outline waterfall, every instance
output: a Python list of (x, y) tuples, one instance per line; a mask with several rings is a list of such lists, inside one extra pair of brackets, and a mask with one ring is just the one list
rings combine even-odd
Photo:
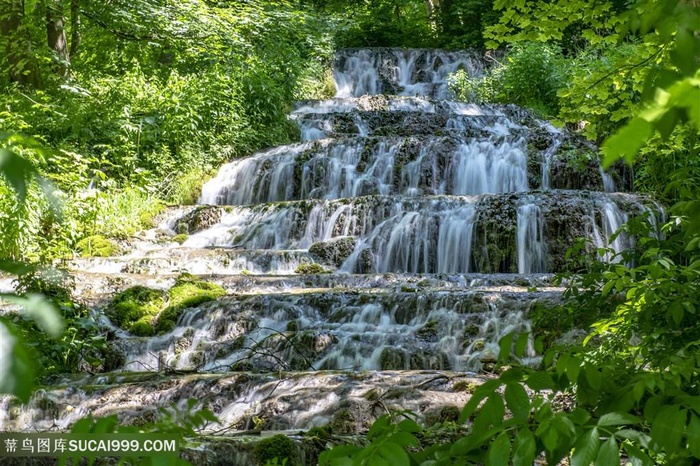
[[(0, 396), (0, 429), (68, 428), (82, 413), (111, 414), (139, 422), (157, 408), (190, 396), (212, 409), (222, 422), (210, 430), (246, 429), (262, 419), (266, 429), (304, 429), (329, 423), (339, 412), (364, 411), (374, 393), (393, 393), (381, 402), (424, 414), (428, 406), (444, 403), (463, 405), (470, 395), (457, 389), (454, 380), (472, 383), (468, 373), (492, 366), (500, 354), (499, 339), (511, 332), (529, 332), (528, 310), (536, 303), (556, 303), (562, 293), (550, 275), (567, 270), (566, 249), (581, 235), (595, 246), (613, 249), (601, 259), (619, 261), (619, 252), (635, 244), (628, 235), (612, 236), (628, 219), (641, 214), (664, 215), (659, 206), (643, 196), (618, 192), (607, 172), (568, 180), (581, 174), (561, 165), (572, 149), (586, 143), (512, 105), (484, 105), (452, 101), (445, 77), (461, 68), (470, 76), (479, 76), (483, 64), (474, 53), (431, 50), (353, 49), (339, 51), (335, 61), (336, 98), (296, 103), (290, 117), (299, 127), (302, 142), (266, 149), (223, 165), (215, 177), (204, 184), (198, 205), (171, 208), (157, 227), (127, 255), (107, 258), (79, 258), (70, 262), (82, 291), (101, 306), (97, 310), (125, 361), (115, 373), (76, 376), (61, 388), (45, 392), (31, 404), (17, 409)], [(182, 272), (204, 275), (227, 290), (227, 296), (185, 308), (171, 331), (140, 338), (109, 323), (102, 305), (117, 290), (136, 285), (167, 290)], [(522, 363), (538, 363), (530, 344)], [(365, 417), (356, 419), (351, 432), (362, 429)], [(576, 190), (556, 189), (576, 185)], [(206, 372), (182, 375), (181, 371)]]
[(518, 273), (522, 274), (537, 273), (542, 273), (546, 272), (546, 248), (544, 227), (544, 223), (540, 207), (534, 204), (529, 203), (519, 207), (517, 213), (517, 240), (518, 262)]

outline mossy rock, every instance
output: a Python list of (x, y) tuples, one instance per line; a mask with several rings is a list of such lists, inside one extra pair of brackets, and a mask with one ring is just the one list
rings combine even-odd
[(430, 342), (434, 342), (438, 340), (438, 322), (434, 320), (429, 321), (422, 327), (416, 331), (416, 336), (421, 339)]
[(216, 284), (196, 279), (188, 274), (184, 274), (177, 278), (175, 285), (168, 292), (168, 307), (162, 310), (155, 321), (154, 325), (156, 333), (163, 333), (172, 330), (175, 326), (183, 310), (200, 305), (207, 302), (215, 300), (220, 297), (225, 295), (226, 291), (220, 286)]
[(356, 242), (355, 238), (349, 237), (342, 237), (332, 239), (328, 241), (314, 243), (309, 247), (309, 252), (315, 259), (324, 264), (335, 267), (340, 267), (353, 252), (355, 248)]
[(472, 381), (459, 381), (453, 384), (453, 390), (456, 392), (464, 392), (469, 394), (473, 394), (480, 385), (479, 383)]
[(153, 327), (152, 322), (153, 318), (150, 316), (145, 316), (145, 317), (137, 321), (130, 326), (128, 330), (131, 333), (136, 336), (151, 336), (155, 334), (155, 331)]
[(425, 424), (429, 427), (438, 424), (442, 424), (448, 422), (458, 422), (460, 415), (460, 409), (454, 405), (445, 405), (435, 409), (431, 410), (425, 413)]
[(264, 439), (256, 443), (253, 449), (253, 458), (256, 464), (262, 466), (269, 462), (277, 458), (277, 464), (282, 464), (283, 460), (287, 460), (285, 464), (288, 466), (293, 466), (298, 464), (296, 457), (296, 448), (294, 443), (289, 437), (279, 434), (272, 437)]
[[(107, 315), (114, 324), (123, 329), (128, 330), (137, 322), (141, 321), (145, 318), (151, 319), (157, 315), (163, 307), (165, 303), (165, 295), (162, 291), (156, 290), (142, 286), (134, 286), (123, 291), (115, 296), (106, 311)], [(134, 327), (139, 331), (143, 331), (143, 324)]]
[(172, 239), (173, 242), (175, 242), (179, 244), (183, 244), (189, 237), (189, 235), (185, 234), (176, 234)]
[(380, 366), (382, 370), (402, 370), (406, 368), (407, 362), (407, 356), (405, 352), (399, 348), (389, 347), (385, 347), (380, 356)]
[(341, 435), (348, 435), (356, 433), (357, 429), (357, 422), (355, 418), (348, 409), (341, 409), (335, 412), (329, 425), (330, 429), (335, 433)]
[(101, 235), (92, 235), (80, 240), (76, 245), (76, 250), (80, 253), (81, 257), (110, 257), (119, 255), (122, 253), (122, 249), (113, 241)]
[(190, 234), (207, 229), (220, 221), (221, 218), (225, 211), (224, 208), (216, 206), (200, 206), (185, 215), (175, 223), (175, 231), (179, 234)]
[(304, 275), (317, 274), (323, 274), (331, 272), (320, 265), (315, 263), (310, 264), (302, 264), (298, 266), (295, 270), (296, 274)]

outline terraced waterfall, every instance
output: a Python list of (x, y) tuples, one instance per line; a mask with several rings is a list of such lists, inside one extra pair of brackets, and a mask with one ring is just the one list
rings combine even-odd
[[(204, 186), (199, 204), (170, 210), (160, 226), (132, 244), (132, 251), (124, 257), (77, 259), (71, 263), (81, 297), (95, 307), (122, 357), (100, 374), (64, 378), (55, 389), (41, 391), (27, 408), (0, 397), (0, 430), (66, 429), (80, 416), (118, 413), (125, 423), (147, 418), (156, 407), (193, 398), (213, 411), (221, 421), (207, 430), (226, 434), (257, 427), (265, 432), (302, 430), (331, 423), (336, 433), (351, 433), (366, 428), (381, 411), (373, 400), (428, 415), (446, 405), (461, 406), (469, 397), (466, 387), (479, 381), (498, 356), (498, 339), (513, 330), (528, 330), (527, 310), (536, 302), (556, 302), (562, 290), (551, 286), (552, 274), (566, 269), (565, 251), (579, 237), (588, 237), (594, 246), (607, 246), (611, 235), (632, 215), (659, 210), (651, 200), (624, 192), (627, 182), (620, 173), (603, 173), (592, 146), (514, 106), (480, 105), (451, 101), (445, 78), (460, 68), (477, 77), (483, 64), (472, 53), (425, 50), (372, 49), (339, 51), (335, 62), (336, 99), (298, 102), (290, 116), (299, 124), (302, 142), (266, 150), (227, 164)], [(114, 293), (136, 284), (167, 290), (183, 271), (222, 285), (227, 296), (185, 309), (174, 326), (151, 336), (139, 336), (115, 326), (101, 311)], [(207, 451), (212, 464), (251, 463), (243, 445), (228, 452)], [(617, 251), (629, 245), (632, 240), (621, 234), (609, 245)], [(182, 246), (170, 240), (177, 234), (188, 235)], [(537, 363), (532, 351), (523, 362)]]

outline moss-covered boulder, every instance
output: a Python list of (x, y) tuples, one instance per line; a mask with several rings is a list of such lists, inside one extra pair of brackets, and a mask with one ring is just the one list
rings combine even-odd
[(106, 313), (115, 325), (138, 336), (148, 336), (172, 330), (184, 309), (196, 306), (206, 302), (214, 300), (226, 294), (225, 290), (216, 284), (196, 279), (188, 274), (178, 277), (174, 286), (167, 291), (156, 290), (141, 286), (132, 287), (116, 295), (107, 308)]
[[(253, 449), (253, 458), (256, 464), (260, 466), (267, 464), (277, 458), (277, 464), (284, 464), (291, 466), (299, 464), (296, 453), (296, 448), (294, 443), (289, 437), (279, 434), (256, 443)], [(286, 463), (282, 462), (286, 459)]]
[(120, 246), (115, 242), (101, 235), (94, 235), (81, 239), (76, 245), (77, 252), (83, 257), (110, 257), (119, 255), (123, 252)]
[(152, 328), (148, 330), (154, 317), (159, 313), (164, 306), (166, 301), (166, 294), (162, 291), (153, 289), (142, 286), (134, 286), (123, 291), (117, 294), (107, 308), (106, 314), (115, 325), (121, 328), (129, 331), (137, 335), (148, 335), (153, 334)]
[(184, 274), (177, 278), (175, 285), (168, 292), (168, 306), (160, 312), (155, 321), (154, 326), (156, 333), (163, 333), (172, 330), (175, 326), (181, 314), (184, 309), (197, 306), (207, 302), (212, 301), (226, 294), (225, 290), (220, 286), (216, 284), (196, 279), (190, 275)]
[(331, 272), (319, 264), (312, 263), (310, 264), (301, 264), (295, 269), (295, 273), (302, 275), (321, 274), (329, 273)]

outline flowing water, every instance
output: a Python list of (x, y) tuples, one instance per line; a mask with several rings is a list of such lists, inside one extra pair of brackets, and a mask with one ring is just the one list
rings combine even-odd
[[(78, 291), (114, 337), (112, 344), (125, 358), (116, 372), (62, 378), (58, 387), (40, 392), (26, 408), (0, 397), (0, 429), (25, 430), (69, 427), (81, 415), (118, 413), (124, 422), (136, 422), (157, 407), (192, 397), (218, 415), (222, 423), (209, 429), (247, 429), (259, 418), (266, 429), (304, 429), (337, 421), (338, 412), (345, 411), (353, 430), (365, 428), (378, 413), (373, 413), (368, 393), (395, 393), (386, 404), (425, 413), (427, 407), (463, 404), (467, 397), (459, 382), (474, 381), (498, 358), (498, 340), (509, 332), (529, 332), (528, 310), (536, 303), (556, 303), (562, 290), (551, 285), (552, 274), (566, 269), (565, 251), (578, 237), (587, 237), (594, 247), (610, 247), (603, 260), (618, 260), (615, 254), (634, 243), (625, 234), (610, 238), (632, 215), (659, 212), (651, 200), (615, 190), (623, 185), (590, 158), (576, 166), (565, 162), (587, 143), (511, 105), (479, 105), (451, 101), (446, 77), (460, 68), (472, 76), (481, 74), (482, 62), (472, 53), (429, 50), (357, 49), (339, 51), (334, 72), (338, 92), (335, 99), (299, 102), (289, 117), (299, 124), (301, 142), (272, 148), (226, 164), (203, 187), (199, 205), (170, 209), (157, 231), (149, 232), (125, 257), (76, 259), (70, 264), (78, 280)], [(138, 284), (165, 289), (183, 272), (204, 276), (227, 289), (226, 297), (185, 310), (173, 331), (152, 337), (136, 337), (112, 326), (100, 309), (116, 291)], [(317, 264), (329, 273), (303, 276), (303, 266)], [(176, 233), (189, 235), (182, 245), (169, 241)], [(522, 362), (538, 363), (531, 347)]]

